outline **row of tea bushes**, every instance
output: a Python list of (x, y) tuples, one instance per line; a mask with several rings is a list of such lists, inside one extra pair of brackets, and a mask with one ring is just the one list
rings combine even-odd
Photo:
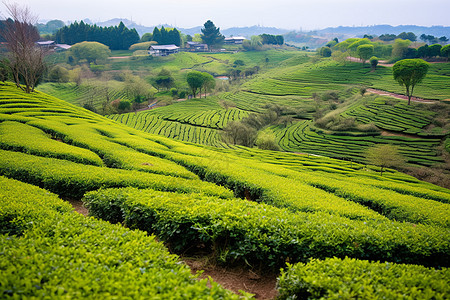
[(379, 262), (371, 262), (364, 260), (331, 258), (323, 260), (313, 260), (306, 264), (301, 263), (293, 265), (288, 265), (287, 269), (282, 271), (278, 281), (279, 299), (383, 299), (447, 299), (450, 292), (449, 280), (450, 276), (450, 269), (445, 268), (440, 270), (426, 268), (422, 266)]
[(404, 195), (394, 191), (371, 186), (354, 183), (352, 178), (347, 178), (343, 186), (342, 180), (330, 178), (324, 180), (320, 175), (303, 173), (296, 177), (297, 181), (302, 181), (312, 186), (317, 187), (341, 197), (367, 206), (390, 219), (400, 221), (450, 227), (450, 216), (447, 214), (450, 209), (450, 204), (440, 202), (432, 200), (424, 199), (410, 195)]
[(92, 152), (86, 149), (73, 146), (55, 140), (41, 130), (40, 129), (17, 122), (6, 121), (1, 123), (0, 124), (0, 148), (7, 150), (19, 151), (39, 156), (52, 157), (73, 161), (78, 163), (102, 166), (103, 163), (99, 156)]
[(0, 262), (0, 298), (5, 299), (164, 299), (239, 299), (240, 297), (225, 290), (212, 281), (210, 288), (207, 280), (198, 280), (190, 274), (190, 269), (183, 264), (152, 236), (140, 231), (134, 231), (106, 222), (84, 217), (74, 212), (70, 206), (47, 191), (13, 180), (0, 177), (0, 250), (2, 258)]
[(151, 190), (140, 190), (133, 188), (96, 190), (86, 194), (83, 200), (93, 216), (114, 222), (123, 222), (126, 226), (154, 233), (176, 251), (184, 251), (190, 248), (202, 245), (215, 254), (217, 259), (229, 262), (244, 261), (254, 265), (280, 266), (287, 262), (306, 261), (310, 258), (343, 257), (348, 256), (357, 258), (429, 265), (434, 266), (449, 266), (450, 245), (446, 242), (450, 239), (448, 230), (444, 228), (387, 221), (358, 221), (324, 213), (313, 213), (293, 212), (268, 205), (239, 199), (221, 199), (200, 194), (176, 194)]
[(0, 150), (0, 174), (12, 178), (45, 188), (63, 197), (74, 198), (81, 198), (88, 191), (95, 190), (104, 187), (121, 187), (132, 186), (140, 188), (152, 188), (158, 190), (170, 191), (184, 193), (199, 192), (224, 198), (228, 198), (233, 197), (233, 193), (223, 187), (196, 179), (188, 179), (136, 171), (116, 169), (79, 164), (69, 161), (30, 155), (18, 152)]
[[(35, 120), (28, 123), (39, 128), (44, 131), (47, 132), (69, 144), (88, 149), (94, 152), (100, 156), (107, 167), (143, 171), (152, 173), (176, 176), (187, 178), (196, 178), (196, 176), (182, 167), (170, 161), (138, 152), (130, 148), (117, 144), (111, 140), (109, 131), (115, 131), (112, 124), (99, 122), (96, 124), (86, 123), (67, 125), (61, 122), (50, 120)], [(122, 130), (116, 130), (127, 136), (130, 133)]]

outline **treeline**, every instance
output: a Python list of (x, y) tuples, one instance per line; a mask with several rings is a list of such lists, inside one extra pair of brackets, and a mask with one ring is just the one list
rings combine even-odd
[(284, 37), (281, 35), (275, 35), (265, 34), (261, 34), (260, 36), (262, 39), (262, 44), (282, 45), (284, 44)]
[[(409, 41), (413, 42), (417, 41), (417, 36), (412, 32), (403, 32), (397, 35), (393, 34), (383, 34), (378, 37), (371, 35), (365, 34), (363, 38), (367, 38), (371, 40), (378, 39), (382, 41), (388, 42), (389, 41), (393, 41), (397, 39), (409, 40)], [(420, 40), (429, 44), (439, 44), (437, 43), (443, 44), (449, 41), (449, 40), (446, 36), (436, 37), (432, 35), (429, 35), (423, 34), (421, 35), (420, 36)]]
[(95, 25), (89, 25), (82, 21), (79, 23), (75, 22), (68, 26), (65, 26), (57, 31), (55, 35), (55, 41), (58, 43), (70, 44), (71, 45), (85, 41), (93, 41), (101, 43), (108, 46), (112, 50), (126, 50), (133, 44), (137, 43), (139, 40), (139, 35), (135, 29), (128, 29), (121, 21), (118, 26), (102, 27)]
[(160, 45), (164, 45), (175, 44), (176, 46), (180, 46), (181, 44), (181, 35), (179, 31), (175, 28), (166, 29), (163, 25), (160, 30), (156, 27), (154, 28), (152, 36), (152, 40), (156, 42)]

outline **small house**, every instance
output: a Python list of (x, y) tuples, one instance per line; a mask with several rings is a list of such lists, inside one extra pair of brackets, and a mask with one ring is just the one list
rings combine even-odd
[(69, 50), (71, 47), (71, 45), (63, 44), (55, 44), (54, 47), (55, 45), (54, 50), (57, 51), (62, 51)]
[(198, 42), (193, 42), (191, 41), (186, 43), (186, 48), (191, 52), (204, 52), (208, 51), (208, 45), (206, 44), (202, 44)]
[(55, 47), (55, 41), (51, 41), (50, 40), (46, 41), (40, 41), (36, 42), (37, 45), (42, 48), (49, 49), (54, 49)]
[(167, 56), (171, 54), (178, 53), (179, 51), (179, 47), (173, 44), (169, 44), (171, 45), (151, 45), (148, 49), (148, 53), (153, 56)]
[(237, 36), (239, 37), (229, 37), (225, 38), (224, 42), (226, 43), (224, 44), (242, 44), (245, 39), (246, 41), (246, 38), (241, 36)]

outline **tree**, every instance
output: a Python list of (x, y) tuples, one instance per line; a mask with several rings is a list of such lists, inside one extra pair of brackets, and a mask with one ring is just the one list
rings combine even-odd
[(189, 86), (195, 98), (197, 94), (197, 91), (202, 88), (204, 79), (204, 77), (202, 74), (202, 72), (196, 71), (192, 71), (187, 74), (187, 78), (186, 79)]
[(155, 83), (158, 88), (165, 88), (166, 90), (173, 86), (174, 84), (174, 79), (172, 76), (170, 71), (164, 68), (162, 68), (158, 75), (155, 79)]
[(390, 167), (397, 167), (402, 165), (405, 161), (403, 157), (399, 152), (397, 147), (389, 144), (380, 144), (372, 147), (367, 150), (366, 154), (366, 158), (368, 162), (372, 164), (380, 167), (380, 172), (382, 177), (384, 167), (385, 168)]
[(394, 34), (383, 34), (379, 36), (379, 39), (383, 41), (391, 41), (396, 39), (398, 37)]
[(77, 61), (82, 59), (86, 59), (90, 63), (92, 62), (97, 63), (97, 61), (105, 59), (110, 56), (111, 52), (107, 46), (97, 42), (83, 42), (73, 45), (69, 50), (68, 55), (73, 57)]
[(140, 42), (148, 42), (153, 41), (153, 34), (151, 33), (147, 33), (143, 34), (140, 40)]
[(429, 55), (428, 50), (429, 46), (426, 44), (418, 48), (418, 57), (423, 58), (427, 58)]
[(441, 36), (438, 40), (439, 40), (439, 42), (444, 44), (450, 40), (445, 36)]
[(441, 52), (442, 45), (438, 44), (433, 44), (428, 47), (428, 56), (431, 57), (435, 57), (440, 55), (440, 50)]
[(411, 42), (415, 42), (417, 40), (417, 36), (412, 32), (404, 32), (400, 33), (397, 37), (404, 40), (410, 40)]
[[(28, 93), (33, 92), (35, 87), (42, 77), (46, 69), (46, 65), (44, 61), (44, 50), (38, 47), (35, 42), (39, 40), (39, 34), (37, 30), (33, 25), (37, 23), (37, 17), (33, 15), (27, 7), (21, 7), (16, 4), (4, 4), (11, 18), (2, 23), (0, 34), (6, 43), (6, 47), (8, 51), (7, 57), (2, 63), (8, 67), (17, 87)], [(25, 85), (25, 87), (21, 87), (21, 83)]]
[(357, 47), (357, 54), (362, 61), (364, 66), (366, 60), (368, 60), (373, 54), (374, 50), (374, 46), (369, 44), (365, 44)]
[(412, 42), (408, 40), (396, 39), (393, 46), (392, 55), (395, 58), (400, 58), (400, 59), (404, 58), (408, 50), (408, 48), (411, 43)]
[(211, 20), (208, 20), (208, 21), (204, 23), (204, 28), (201, 29), (202, 34), (201, 37), (202, 41), (206, 44), (207, 44), (210, 49), (217, 45), (221, 45), (224, 41), (224, 37), (220, 32), (220, 28), (217, 28)]
[(319, 55), (321, 55), (323, 57), (331, 57), (332, 53), (331, 49), (328, 47), (321, 47), (319, 50)]
[(377, 57), (373, 56), (369, 59), (369, 61), (373, 70), (375, 70), (377, 66), (379, 61)]
[(450, 44), (448, 45), (447, 45), (441, 48), (441, 52), (440, 56), (444, 58), (448, 61), (450, 57)]
[(429, 67), (428, 63), (421, 59), (405, 59), (401, 60), (394, 64), (393, 69), (393, 74), (394, 78), (401, 86), (405, 86), (406, 90), (406, 94), (408, 97), (408, 105), (410, 105), (411, 98), (413, 94), (414, 88), (417, 84), (421, 82), (426, 75)]
[(249, 147), (252, 147), (257, 137), (257, 130), (254, 128), (242, 122), (236, 121), (232, 121), (227, 124), (223, 129), (222, 137), (224, 142), (233, 144), (234, 145), (241, 145)]
[(130, 99), (132, 103), (133, 109), (136, 111), (141, 103), (148, 100), (152, 95), (155, 89), (148, 83), (143, 79), (137, 76), (132, 75), (131, 72), (123, 74), (125, 78), (124, 83), (124, 91), (128, 99)]
[(50, 71), (48, 75), (48, 81), (62, 83), (68, 82), (69, 80), (69, 72), (66, 68), (56, 65), (58, 66), (54, 66)]
[(204, 72), (202, 73), (203, 79), (202, 87), (206, 98), (206, 94), (208, 90), (209, 91), (215, 88), (216, 82), (214, 78), (211, 74)]

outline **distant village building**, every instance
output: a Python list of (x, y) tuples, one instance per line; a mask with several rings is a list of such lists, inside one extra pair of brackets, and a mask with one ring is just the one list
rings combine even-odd
[(225, 38), (224, 42), (226, 43), (224, 44), (242, 44), (245, 39), (246, 41), (246, 38), (241, 36), (237, 36), (239, 37), (229, 37)]
[(195, 52), (204, 52), (208, 51), (208, 45), (206, 44), (202, 44), (198, 42), (193, 42), (191, 41), (186, 43), (186, 49), (188, 49), (188, 51)]
[(55, 44), (55, 46), (54, 50), (57, 51), (62, 51), (69, 50), (71, 47), (71, 45), (63, 44)]
[(171, 45), (151, 45), (148, 49), (148, 53), (153, 56), (167, 56), (171, 54), (178, 53), (179, 51), (179, 47), (173, 44), (169, 44)]
[(42, 48), (50, 49), (54, 49), (55, 47), (55, 41), (51, 41), (50, 40), (46, 41), (40, 41), (36, 42), (37, 45)]

